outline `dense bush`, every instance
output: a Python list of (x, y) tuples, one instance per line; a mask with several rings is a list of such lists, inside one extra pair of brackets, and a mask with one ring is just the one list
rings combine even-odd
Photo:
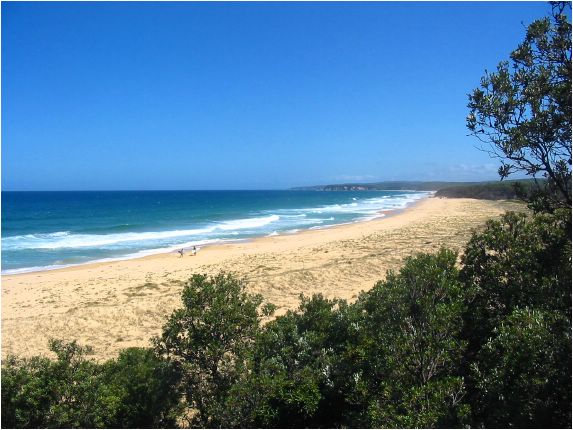
[(466, 344), (460, 338), (464, 305), (464, 288), (458, 280), (458, 272), (455, 266), (456, 254), (442, 249), (437, 255), (422, 255), (408, 259), (399, 274), (389, 273), (385, 282), (378, 283), (370, 292), (363, 294), (357, 305), (362, 307), (366, 329), (364, 365), (368, 371), (365, 375), (371, 386), (369, 404), (370, 425), (376, 427), (433, 427), (438, 425), (459, 426), (466, 411), (461, 403), (464, 392), (463, 379), (459, 373), (459, 364)]
[[(467, 246), (462, 261), (461, 279), (468, 291), (468, 305), (464, 320), (464, 338), (469, 342), (465, 361), (472, 369), (466, 369), (470, 401), (476, 423), (498, 427), (562, 427), (570, 425), (571, 415), (571, 211), (558, 210), (551, 214), (539, 214), (531, 219), (522, 214), (507, 213), (500, 221), (489, 221), (484, 232), (473, 236)], [(525, 386), (520, 380), (528, 381)]]
[(476, 422), (487, 427), (511, 427), (515, 428), (542, 427), (551, 428), (571, 426), (571, 339), (569, 335), (570, 328), (559, 314), (526, 308), (516, 308), (494, 331), (493, 335), (480, 350), (477, 358), (472, 364), (472, 376), (476, 383), (476, 398), (472, 405), (477, 418)]
[(570, 229), (570, 211), (559, 211), (554, 215), (545, 214), (536, 216), (531, 222), (524, 214), (507, 213), (500, 221), (489, 221), (484, 232), (471, 238), (462, 259), (463, 266), (461, 277), (469, 292), (470, 309), (466, 316), (467, 332), (473, 350), (486, 342), (495, 327), (516, 308), (529, 306), (552, 311), (558, 311), (570, 319), (571, 313), (571, 262)]
[(185, 286), (182, 296), (183, 307), (172, 314), (164, 328), (161, 337), (154, 339), (154, 343), (159, 354), (170, 363), (173, 363), (182, 375), (181, 385), (188, 410), (186, 415), (190, 425), (200, 427), (217, 427), (224, 424), (227, 397), (230, 389), (241, 380), (248, 371), (249, 360), (256, 336), (260, 329), (259, 317), (270, 312), (271, 308), (265, 307), (260, 316), (259, 309), (262, 302), (262, 297), (246, 294), (243, 283), (229, 275), (221, 274), (211, 278), (203, 275), (194, 275)]
[(177, 424), (195, 427), (394, 427), (571, 427), (571, 218), (569, 210), (557, 210), (552, 213), (528, 216), (509, 213), (497, 221), (489, 221), (483, 231), (472, 236), (458, 266), (455, 253), (444, 249), (433, 255), (423, 254), (407, 259), (400, 272), (393, 272), (351, 304), (317, 295), (301, 299), (300, 307), (263, 325), (260, 318), (271, 315), (272, 305), (262, 305), (262, 297), (246, 293), (244, 283), (226, 274), (210, 277), (195, 274), (184, 287), (183, 306), (172, 314), (159, 337), (154, 339), (154, 350), (134, 348), (123, 351), (118, 358), (99, 365), (86, 357), (87, 349), (56, 341), (50, 345), (58, 360), (9, 358), (2, 366), (2, 427), (171, 427)]
[(52, 341), (49, 348), (58, 356), (55, 361), (39, 357), (23, 360), (11, 356), (2, 367), (2, 428), (19, 427), (27, 428), (50, 427), (100, 427), (105, 424), (100, 418), (101, 410), (111, 406), (104, 401), (98, 403), (96, 400), (101, 383), (96, 364), (84, 357), (90, 350), (81, 347), (74, 342), (67, 344), (57, 341)]
[(136, 348), (125, 349), (116, 360), (111, 360), (102, 365), (88, 358), (89, 349), (72, 342), (51, 341), (50, 348), (57, 356), (56, 360), (39, 357), (28, 359), (8, 358), (2, 366), (2, 428), (149, 428), (172, 427), (176, 424), (179, 396), (174, 384), (177, 379), (175, 372), (164, 362), (159, 360), (151, 350)]
[(310, 298), (301, 298), (301, 305), (296, 312), (291, 311), (266, 325), (258, 337), (254, 352), (252, 372), (249, 379), (249, 386), (254, 388), (255, 399), (243, 393), (240, 405), (252, 405), (242, 425), (258, 427), (332, 427), (351, 422), (355, 404), (352, 377), (353, 368), (349, 365), (359, 330), (355, 322), (359, 320), (353, 307), (341, 300), (329, 300), (318, 294)]
[(119, 428), (151, 428), (174, 427), (181, 410), (180, 405), (180, 394), (176, 387), (180, 378), (179, 372), (173, 365), (157, 356), (153, 350), (141, 348), (129, 348), (120, 352), (118, 359), (106, 361), (102, 367), (103, 393), (108, 400), (113, 400), (114, 406), (113, 414), (109, 416), (106, 422), (106, 427)]

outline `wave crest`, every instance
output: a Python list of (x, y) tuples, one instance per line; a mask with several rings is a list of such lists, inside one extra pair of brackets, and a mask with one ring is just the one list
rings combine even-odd
[(139, 232), (104, 234), (73, 234), (69, 232), (59, 232), (43, 234), (32, 234), (2, 238), (2, 249), (7, 250), (36, 249), (85, 248), (105, 247), (132, 242), (155, 241), (169, 239), (199, 237), (216, 233), (217, 230), (235, 235), (237, 230), (261, 227), (281, 219), (277, 214), (266, 217), (239, 219), (224, 222), (203, 228), (149, 232)]

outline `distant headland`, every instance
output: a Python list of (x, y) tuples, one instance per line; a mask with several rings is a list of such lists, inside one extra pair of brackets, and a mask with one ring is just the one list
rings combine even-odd
[[(351, 183), (320, 185), (295, 187), (291, 190), (312, 191), (383, 191), (387, 190), (410, 191), (436, 191), (436, 197), (461, 198), (475, 198), (491, 200), (504, 199), (517, 199), (522, 193), (528, 194), (536, 184), (535, 179), (518, 179), (520, 180), (497, 181), (467, 182), (429, 181), (387, 181), (372, 183)], [(544, 180), (537, 180), (541, 183)]]

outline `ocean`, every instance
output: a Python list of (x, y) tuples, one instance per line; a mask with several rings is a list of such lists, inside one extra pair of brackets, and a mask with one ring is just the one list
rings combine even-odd
[(173, 252), (181, 248), (200, 247), (212, 244), (245, 240), (257, 237), (296, 233), (300, 230), (326, 228), (341, 224), (369, 220), (382, 216), (381, 211), (402, 209), (413, 202), (430, 194), (426, 192), (388, 191), (350, 191), (346, 192), (302, 191), (96, 191), (92, 192), (2, 192), (1, 236), (1, 273), (6, 274), (52, 269), (93, 262), (135, 258), (158, 253)]

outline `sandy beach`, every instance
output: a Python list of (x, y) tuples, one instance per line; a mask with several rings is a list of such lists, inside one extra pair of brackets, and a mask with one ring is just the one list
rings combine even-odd
[(94, 348), (94, 358), (101, 359), (113, 357), (121, 348), (133, 346), (148, 346), (150, 337), (158, 334), (168, 315), (180, 305), (180, 294), (185, 280), (193, 273), (213, 274), (223, 270), (232, 272), (246, 280), (250, 292), (262, 294), (266, 300), (278, 306), (277, 315), (297, 306), (299, 294), (322, 293), (326, 296), (354, 300), (361, 290), (366, 290), (385, 277), (386, 270), (399, 268), (404, 258), (418, 252), (430, 252), (444, 246), (461, 251), (473, 230), (481, 228), (487, 219), (498, 216), (508, 210), (525, 210), (524, 205), (515, 202), (456, 199), (427, 198), (399, 213), (371, 221), (287, 235), (260, 238), (249, 242), (213, 246), (202, 249), (195, 257), (188, 253), (181, 259), (177, 253), (156, 255), (134, 260), (92, 264), (58, 270), (2, 276), (2, 357), (11, 354), (26, 356), (48, 353), (47, 343), (50, 338), (75, 339)]

